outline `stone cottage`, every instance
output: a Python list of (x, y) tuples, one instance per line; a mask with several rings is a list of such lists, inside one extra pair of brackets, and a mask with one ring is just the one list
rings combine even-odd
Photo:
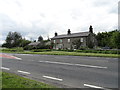
[(80, 47), (88, 47), (89, 44), (93, 44), (91, 45), (96, 46), (96, 40), (94, 32), (93, 34), (93, 29), (91, 25), (89, 28), (89, 31), (87, 32), (71, 33), (70, 29), (68, 29), (67, 34), (59, 35), (58, 36), (57, 32), (55, 32), (55, 36), (52, 38), (51, 39), (51, 43), (54, 43), (53, 49), (76, 49), (76, 45), (73, 45), (73, 42), (77, 40), (79, 40), (77, 41), (81, 43)]

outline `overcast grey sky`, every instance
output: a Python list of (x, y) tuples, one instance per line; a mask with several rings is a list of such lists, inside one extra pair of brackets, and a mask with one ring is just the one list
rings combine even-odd
[(88, 31), (89, 26), (92, 25), (95, 33), (106, 31), (110, 31), (118, 28), (118, 1), (120, 0), (0, 0), (0, 32), (1, 30), (0, 39), (0, 43), (3, 43), (9, 31), (15, 31), (20, 32), (23, 37), (30, 40), (30, 38), (37, 39), (39, 35), (41, 35), (45, 38), (46, 40), (48, 35), (51, 39), (54, 35), (54, 32), (58, 32), (58, 34), (63, 34), (67, 33), (67, 29), (70, 28), (72, 33)]

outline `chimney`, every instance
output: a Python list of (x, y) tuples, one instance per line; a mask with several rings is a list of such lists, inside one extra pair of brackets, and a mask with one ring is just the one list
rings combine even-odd
[(90, 24), (89, 31), (91, 33), (93, 33), (93, 29), (91, 25)]
[(56, 37), (58, 35), (56, 31), (55, 34)]
[(68, 35), (72, 34), (71, 33), (70, 29), (68, 29)]

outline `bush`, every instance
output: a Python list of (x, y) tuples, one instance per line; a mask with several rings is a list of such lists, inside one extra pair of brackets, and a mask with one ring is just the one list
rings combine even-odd
[(23, 52), (24, 51), (22, 47), (18, 47), (16, 48), (12, 48), (2, 49), (2, 51), (6, 51), (9, 52), (7, 51), (14, 52)]
[(93, 50), (87, 49), (89, 50), (78, 50), (74, 51), (77, 52), (90, 53), (97, 53), (110, 54), (120, 54), (120, 51), (114, 50)]
[(24, 47), (24, 50), (32, 50), (34, 48), (32, 46), (28, 45)]
[(83, 50), (76, 50), (76, 52), (83, 52)]
[(66, 50), (69, 52), (73, 52), (75, 50)]
[(34, 49), (30, 51), (34, 52), (40, 52), (51, 51), (51, 49)]
[(53, 51), (64, 51), (69, 52), (73, 52), (75, 50), (73, 50), (65, 49), (67, 50), (63, 49), (57, 49), (59, 50), (54, 49)]
[(81, 50), (85, 50), (89, 48), (87, 47), (81, 46), (80, 49)]

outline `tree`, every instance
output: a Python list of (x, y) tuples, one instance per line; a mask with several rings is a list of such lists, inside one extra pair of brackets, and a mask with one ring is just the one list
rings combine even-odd
[(98, 46), (105, 47), (105, 46), (109, 46), (109, 41), (108, 43), (110, 36), (111, 35), (107, 33), (109, 32), (101, 32), (103, 33), (98, 33), (96, 37), (98, 44)]
[(28, 45), (30, 42), (31, 44), (31, 41), (23, 39), (20, 41), (20, 47), (24, 47)]
[(98, 46), (102, 47), (106, 47), (107, 45), (107, 47), (116, 48), (120, 48), (120, 37), (119, 33), (120, 35), (120, 31), (116, 30), (114, 30), (112, 31), (106, 32), (98, 33), (96, 37), (97, 38)]
[(81, 45), (81, 43), (80, 39), (77, 39), (73, 41), (72, 44), (72, 45), (76, 47), (76, 49), (79, 49)]
[(32, 41), (35, 42), (36, 42), (36, 40)]
[(38, 39), (38, 41), (43, 41), (43, 37), (41, 36), (39, 36)]
[(111, 41), (112, 47), (120, 49), (120, 32), (118, 31), (117, 31), (113, 33), (111, 37)]
[(94, 43), (90, 40), (89, 42), (88, 40), (88, 48), (92, 49), (94, 47)]
[(17, 32), (9, 32), (6, 38), (6, 47), (11, 48), (11, 47), (15, 47), (19, 46), (20, 42), (20, 41), (22, 38), (21, 34)]

